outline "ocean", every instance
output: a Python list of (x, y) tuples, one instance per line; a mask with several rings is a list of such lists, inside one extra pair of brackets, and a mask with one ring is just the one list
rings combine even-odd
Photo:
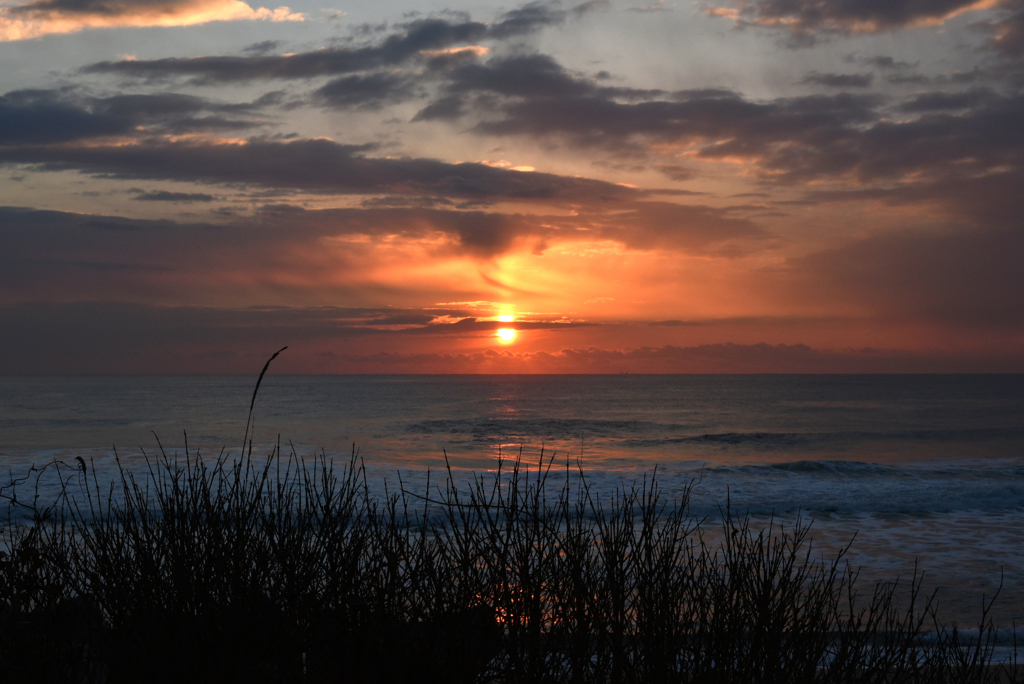
[[(899, 578), (904, 584), (917, 566), (929, 591), (937, 589), (942, 614), (966, 627), (980, 614), (981, 601), (1003, 586), (991, 615), (1001, 624), (1024, 623), (1024, 375), (693, 376), (289, 376), (266, 375), (253, 410), (253, 454), (267, 454), (276, 444), (305, 458), (320, 453), (345, 461), (356, 451), (377, 491), (394, 491), (399, 479), (412, 492), (426, 488), (427, 471), (444, 469), (446, 456), (456, 479), (467, 481), (519, 456), (528, 464), (550, 461), (554, 479), (583, 473), (593, 492), (607, 500), (616, 490), (655, 476), (668, 498), (691, 486), (690, 511), (713, 530), (726, 506), (760, 526), (772, 523), (790, 527), (799, 519), (811, 522), (812, 553), (828, 556), (853, 541), (847, 558), (861, 569), (861, 585)], [(83, 458), (101, 474), (113, 474), (114, 452), (133, 469), (158, 452), (158, 441), (168, 453), (213, 455), (240, 453), (255, 378), (238, 376), (123, 376), (115, 377), (0, 377), (0, 468), (5, 482), (49, 461)]]

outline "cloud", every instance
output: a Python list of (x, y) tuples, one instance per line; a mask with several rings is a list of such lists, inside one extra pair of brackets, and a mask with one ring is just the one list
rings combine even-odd
[(729, 90), (703, 89), (673, 92), (611, 88), (571, 75), (547, 56), (537, 55), (495, 59), (453, 70), (445, 92), (461, 99), (459, 108), (448, 105), (451, 112), (464, 113), (471, 109), (476, 94), (487, 95), (476, 108), (480, 119), (471, 129), (479, 134), (566, 138), (574, 144), (623, 151), (643, 152), (646, 145), (667, 142), (684, 147), (701, 146), (699, 154), (705, 158), (728, 157), (755, 158), (764, 155), (770, 145), (803, 141), (815, 145), (846, 134), (876, 118), (880, 99), (870, 95), (820, 95), (755, 102)]
[[(340, 209), (313, 211), (288, 211), (282, 215), (278, 228), (282, 231), (292, 230), (300, 226), (330, 235), (358, 235), (389, 239), (414, 240), (444, 235), (446, 244), (434, 248), (454, 254), (464, 254), (485, 259), (507, 252), (516, 238), (532, 234), (540, 228), (535, 221), (527, 217), (493, 212), (441, 210), (428, 208), (367, 208), (363, 209)], [(274, 223), (274, 217), (264, 216), (264, 223)]]
[[(188, 75), (211, 82), (263, 78), (335, 77), (312, 92), (312, 102), (332, 108), (376, 109), (433, 93), (432, 99), (411, 119), (415, 122), (457, 122), (461, 129), (483, 136), (520, 136), (604, 150), (621, 156), (658, 157), (651, 166), (677, 180), (699, 169), (693, 161), (738, 163), (741, 171), (775, 183), (926, 181), (938, 175), (986, 173), (1020, 163), (1020, 98), (978, 88), (966, 92), (922, 91), (901, 102), (865, 92), (755, 100), (726, 89), (661, 90), (611, 87), (605, 79), (569, 71), (548, 55), (515, 52), (484, 60), (485, 48), (468, 50), (466, 43), (485, 38), (493, 28), (479, 22), (436, 19), (411, 21), (370, 46), (330, 49), (285, 56), (208, 57), (96, 64), (88, 69), (143, 76)], [(341, 180), (321, 179), (319, 192), (380, 192), (398, 195), (407, 190), (346, 175), (347, 167), (400, 169), (416, 177), (415, 167), (428, 167), (426, 160), (371, 160), (359, 153), (345, 154), (325, 143), (317, 153), (312, 142), (296, 142), (294, 147), (278, 146), (285, 162), (301, 145), (322, 169), (341, 172)], [(913, 16), (942, 16), (967, 6), (955, 2), (924, 7), (900, 2), (889, 5), (825, 3), (822, 13), (876, 13), (892, 26)], [(482, 188), (487, 171), (471, 181), (459, 169), (452, 174), (433, 163), (444, 181), (428, 188), (420, 174), (410, 187), (415, 194), (484, 200), (508, 195)], [(148, 175), (144, 155), (170, 153), (170, 147), (153, 144), (125, 152), (124, 171), (102, 170), (104, 163), (66, 159), (49, 161), (96, 173), (137, 174), (141, 178), (180, 178), (184, 175)], [(197, 177), (213, 182), (241, 182), (311, 188), (315, 185), (300, 169), (297, 181), (255, 179), (257, 171), (229, 170), (217, 175), (215, 164)], [(872, 73), (810, 73), (802, 82), (828, 88), (866, 89), (872, 84)], [(558, 7), (529, 4), (506, 14), (498, 23), (515, 20), (531, 26), (557, 21)], [(892, 71), (911, 66), (885, 56), (853, 57), (846, 59)], [(245, 156), (241, 150), (223, 148), (218, 157)], [(798, 3), (784, 6), (806, 14), (811, 6)], [(198, 155), (201, 150), (178, 147), (174, 153)], [(271, 144), (252, 141), (249, 148), (270, 150)], [(212, 125), (231, 116), (203, 116)], [(680, 156), (691, 160), (685, 167), (677, 162)], [(337, 163), (321, 165), (331, 155)], [(894, 119), (893, 112), (913, 115)]]
[[(249, 301), (311, 301), (356, 293), (375, 280), (402, 281), (377, 270), (380, 263), (398, 263), (404, 268), (429, 257), (442, 264), (445, 258), (471, 257), (484, 260), (507, 250), (515, 239), (542, 229), (528, 218), (498, 214), (405, 208), (304, 211), (293, 207), (267, 208), (252, 218), (240, 218), (221, 223), (150, 220), (0, 207), (0, 233), (6, 248), (0, 256), (0, 301), (36, 300), (124, 300), (153, 303)], [(177, 201), (181, 195), (195, 201), (195, 195), (180, 193), (151, 193), (140, 198)]]
[(153, 79), (176, 77), (191, 77), (194, 82), (207, 84), (260, 79), (303, 79), (315, 77), (348, 74), (397, 65), (411, 59), (424, 56), (422, 53), (475, 42), (486, 35), (488, 26), (479, 22), (468, 21), (455, 23), (442, 19), (421, 19), (402, 25), (400, 31), (390, 35), (378, 44), (354, 48), (335, 47), (287, 55), (210, 56), (187, 58), (168, 58), (152, 60), (127, 60), (99, 62), (83, 67), (84, 73), (107, 73), (138, 78)]
[(211, 202), (216, 198), (212, 195), (203, 193), (187, 193), (164, 191), (156, 191), (148, 192), (138, 191), (132, 199), (140, 201), (156, 201), (179, 202)]
[(757, 246), (764, 246), (772, 236), (749, 220), (731, 217), (727, 211), (704, 206), (684, 205), (667, 202), (644, 201), (632, 203), (625, 211), (604, 212), (582, 211), (578, 217), (568, 220), (551, 217), (544, 220), (549, 225), (564, 225), (566, 229), (549, 237), (575, 234), (578, 239), (600, 239), (616, 241), (631, 249), (644, 250), (678, 250), (693, 254), (711, 254), (726, 255), (744, 253)]
[(912, 68), (916, 65), (903, 61), (899, 61), (890, 56), (884, 55), (878, 55), (867, 57), (860, 57), (856, 55), (851, 55), (843, 59), (844, 61), (853, 62), (858, 62), (883, 70), (900, 70)]
[[(522, 136), (638, 157), (655, 157), (651, 166), (676, 179), (699, 169), (698, 162), (731, 162), (744, 172), (771, 183), (925, 183), (940, 177), (968, 177), (1021, 166), (1024, 146), (1018, 121), (1024, 114), (1024, 99), (986, 89), (919, 92), (900, 102), (866, 92), (754, 100), (725, 89), (661, 90), (610, 87), (605, 80), (569, 71), (548, 55), (514, 54), (450, 64), (424, 80), (403, 69), (368, 71), (340, 76), (316, 89), (313, 100), (331, 108), (376, 108), (436, 89), (437, 97), (414, 117), (414, 121), (458, 121), (461, 128), (483, 136)], [(425, 160), (370, 158), (371, 148), (310, 140), (283, 142), (254, 138), (241, 145), (147, 140), (125, 147), (41, 145), (119, 132), (139, 138), (127, 129), (145, 119), (155, 132), (255, 125), (261, 100), (236, 111), (199, 99), (134, 101), (81, 104), (60, 94), (37, 100), (19, 94), (0, 116), (22, 107), (7, 144), (28, 143), (15, 149), (0, 149), (0, 159), (140, 179), (195, 180), (302, 189), (320, 193), (409, 195), (483, 201), (510, 199), (572, 202), (623, 197), (628, 191), (612, 184)], [(347, 59), (360, 50), (374, 50), (373, 64), (387, 43), (394, 55), (412, 55), (414, 46), (448, 44), (454, 35), (476, 36), (486, 26), (425, 19), (389, 36), (379, 46), (346, 51)], [(871, 74), (809, 74), (807, 82), (860, 88)], [(340, 53), (323, 51), (294, 56), (332, 62)], [(327, 68), (315, 60), (289, 74), (296, 76)], [(242, 58), (247, 69), (270, 57)], [(54, 110), (41, 117), (44, 104)]]
[[(562, 23), (568, 16), (577, 16), (607, 5), (607, 0), (592, 0), (564, 11), (549, 3), (530, 3), (504, 13), (491, 25), (476, 21), (453, 21), (443, 18), (424, 18), (397, 25), (398, 29), (376, 43), (352, 47), (334, 47), (286, 55), (266, 54), (280, 45), (274, 41), (265, 41), (246, 47), (244, 56), (210, 56), (148, 60), (127, 59), (94, 63), (82, 68), (83, 73), (106, 73), (145, 79), (188, 77), (197, 85), (260, 79), (305, 79), (320, 76), (334, 76), (394, 68), (414, 60), (434, 71), (448, 69), (486, 54), (489, 49), (474, 43), (488, 39), (500, 41), (533, 33), (545, 27)], [(393, 72), (375, 74), (364, 73), (347, 81), (335, 81), (338, 88), (394, 78)]]
[(248, 20), (303, 21), (303, 15), (291, 12), (288, 7), (254, 9), (240, 0), (36, 0), (25, 4), (0, 7), (0, 41), (12, 41), (34, 38), (49, 34), (74, 32), (89, 28), (161, 26), (185, 26), (217, 21)]
[(804, 295), (813, 292), (824, 301), (857, 302), (882, 320), (925, 321), (962, 330), (1002, 330), (1018, 335), (1024, 333), (1024, 288), (1020, 288), (1020, 264), (1024, 262), (1024, 232), (1017, 223), (1011, 227), (953, 231), (908, 231), (870, 236), (839, 248), (823, 251), (792, 262), (793, 267), (803, 278)]
[(243, 48), (243, 52), (258, 54), (262, 54), (276, 50), (282, 45), (282, 42), (277, 40), (264, 40), (248, 45)]
[(538, 54), (494, 58), (485, 64), (467, 64), (459, 67), (450, 75), (446, 90), (452, 93), (473, 93), (486, 92), (505, 96), (530, 98), (563, 96), (572, 97), (597, 94), (600, 90), (592, 82), (573, 77), (550, 56)]
[(866, 88), (871, 85), (873, 78), (873, 74), (847, 74), (819, 73), (815, 72), (810, 74), (800, 81), (800, 83), (820, 85), (833, 88)]
[(71, 140), (124, 134), (134, 129), (134, 123), (124, 116), (112, 115), (108, 112), (95, 112), (80, 104), (71, 102), (58, 91), (46, 90), (22, 90), (9, 92), (0, 97), (0, 144), (46, 144)]
[(887, 207), (913, 207), (936, 210), (945, 220), (980, 229), (1012, 229), (1020, 226), (1019, 217), (1024, 214), (1024, 198), (1018, 189), (1024, 185), (1024, 170), (1018, 162), (1016, 169), (1004, 169), (986, 174), (960, 176), (950, 173), (927, 181), (899, 184), (892, 187), (877, 187), (847, 190), (814, 192), (809, 196), (813, 202), (878, 202)]
[(776, 173), (779, 180), (805, 182), (829, 178), (847, 178), (860, 183), (873, 183), (896, 180), (918, 183), (928, 183), (940, 178), (960, 178), (964, 180), (984, 174), (1019, 168), (1024, 164), (1024, 132), (1018, 123), (1024, 115), (1024, 97), (993, 96), (975, 101), (973, 108), (962, 112), (937, 111), (962, 102), (957, 98), (918, 95), (906, 105), (917, 110), (932, 108), (915, 119), (897, 121), (881, 119), (869, 126), (834, 128), (817, 136), (793, 136), (792, 141), (799, 144), (769, 148), (760, 163), (763, 170)]
[(968, 91), (952, 92), (940, 91), (920, 92), (900, 105), (900, 110), (904, 112), (915, 113), (952, 111), (961, 110), (975, 110), (984, 105), (998, 102), (1001, 98), (991, 90), (986, 88), (976, 88)]
[[(733, 218), (715, 208), (635, 201), (629, 210), (602, 215), (595, 211), (571, 217), (407, 207), (307, 210), (285, 206), (264, 208), (255, 215), (216, 223), (156, 220), (0, 207), (0, 237), (6, 247), (0, 255), (0, 302), (128, 299), (152, 303), (251, 301), (315, 301), (353, 295), (370, 283), (387, 283), (389, 288), (417, 287), (397, 274), (412, 268), (423, 270), (427, 258), (443, 273), (450, 259), (466, 268), (466, 258), (484, 262), (513, 251), (529, 251), (540, 240), (549, 248), (563, 245), (616, 243), (626, 250), (659, 250), (678, 253), (733, 255), (763, 246), (770, 237), (752, 222)], [(153, 192), (138, 194), (137, 200), (207, 202), (208, 194)], [(482, 280), (505, 289), (509, 287), (485, 275)], [(458, 290), (465, 282), (447, 285)]]
[(711, 7), (706, 10), (709, 15), (732, 18), (739, 26), (759, 26), (774, 27), (789, 32), (794, 39), (791, 46), (813, 44), (815, 34), (822, 33), (850, 34), (855, 33), (870, 33), (916, 26), (941, 24), (963, 13), (997, 7), (1003, 4), (1004, 0), (742, 0), (736, 0), (733, 7)]
[(976, 23), (977, 26), (987, 31), (990, 37), (989, 47), (1004, 56), (1014, 60), (1024, 59), (1024, 0), (1007, 0), (1001, 4), (1008, 11), (998, 18)]
[[(734, 162), (765, 181), (782, 183), (927, 181), (941, 176), (983, 174), (1024, 164), (1024, 142), (1018, 122), (1024, 114), (1024, 99), (981, 88), (965, 91), (924, 91), (898, 103), (866, 92), (754, 100), (724, 89), (697, 89), (672, 92), (609, 87), (603, 81), (570, 72), (547, 55), (519, 54), (457, 64), (434, 76), (439, 96), (415, 116), (414, 121), (459, 120), (463, 130), (486, 136), (523, 136), (636, 156), (666, 155), (652, 165), (678, 180), (698, 162)], [(18, 149), (0, 149), (0, 159), (123, 177), (251, 184), (329, 193), (407, 194), (486, 201), (504, 198), (567, 201), (624, 197), (628, 190), (612, 184), (418, 159), (382, 159), (365, 156), (373, 149), (318, 140), (273, 141), (255, 138), (241, 145), (152, 140), (118, 148), (40, 145), (120, 132), (147, 120), (156, 132), (256, 125), (260, 100), (237, 110), (181, 95), (164, 103), (154, 96), (80, 104), (65, 96), (7, 95), (0, 116), (13, 120), (8, 145), (24, 142)], [(434, 86), (399, 70), (368, 72), (339, 77), (318, 88), (313, 98), (326, 106), (376, 108)], [(849, 85), (871, 74), (811, 74), (809, 80)], [(445, 25), (427, 33), (445, 36), (453, 26)], [(684, 169), (676, 160), (681, 156), (691, 160)], [(912, 117), (892, 118), (899, 109)]]
[(314, 92), (314, 98), (323, 104), (336, 108), (347, 108), (354, 107), (368, 109), (378, 109), (388, 104), (405, 100), (414, 92), (414, 82), (409, 78), (389, 73), (376, 73), (367, 75), (351, 75), (334, 79)]
[(918, 352), (888, 349), (818, 349), (801, 344), (722, 344), (645, 346), (620, 348), (568, 347), (558, 351), (485, 349), (479, 351), (399, 352), (378, 349), (384, 341), (407, 335), (404, 331), (372, 330), (373, 325), (388, 327), (391, 321), (422, 323), (428, 316), (417, 310), (351, 309), (328, 307), (160, 307), (125, 303), (76, 302), (0, 306), (0, 327), (8, 332), (0, 362), (0, 374), (209, 373), (255, 373), (273, 350), (288, 345), (290, 351), (275, 362), (278, 373), (793, 373), (1021, 372), (1024, 368), (1019, 355), (966, 350)]
[[(806, 199), (816, 205), (832, 202), (847, 203), (884, 216), (894, 207), (903, 207), (903, 216), (917, 225), (930, 225), (944, 237), (922, 237), (919, 250), (909, 237), (884, 245), (878, 237), (854, 257), (880, 263), (897, 254), (907, 258), (939, 249), (950, 251), (946, 261), (954, 261), (956, 253), (971, 254), (985, 245), (994, 252), (993, 268), (1010, 269), (1001, 257), (1024, 258), (1013, 236), (1020, 232), (1020, 216), (1024, 215), (1024, 137), (1017, 122), (1024, 113), (1024, 100), (998, 97), (974, 110), (961, 111), (961, 98), (932, 97), (925, 93), (910, 101), (912, 107), (932, 110), (918, 119), (904, 123), (883, 122), (843, 141), (842, 145), (810, 152), (806, 169), (796, 157), (780, 161), (779, 170), (807, 182), (844, 173), (850, 182), (842, 189), (808, 191)], [(949, 267), (950, 280), (936, 279), (936, 292), (946, 293), (931, 309), (938, 311), (945, 301), (957, 302), (956, 292), (945, 292), (956, 283), (960, 293), (972, 292), (972, 277), (954, 278), (957, 269)], [(979, 312), (1002, 297), (994, 291), (976, 301)], [(898, 273), (909, 273), (918, 266), (909, 264), (895, 268), (890, 283), (897, 291)], [(820, 274), (841, 273), (843, 269), (827, 266), (820, 269)], [(863, 292), (872, 291), (872, 282), (886, 282), (882, 278), (864, 283)], [(915, 308), (909, 305), (902, 313), (912, 317)], [(856, 300), (857, 287), (850, 287), (850, 300)], [(965, 310), (974, 306), (963, 300), (959, 306)], [(980, 270), (978, 283), (990, 275)], [(973, 243), (972, 231), (977, 234), (977, 245)], [(1004, 285), (1010, 286), (1010, 276), (1006, 276)], [(883, 303), (887, 297), (879, 295), (878, 302)], [(971, 259), (982, 259), (980, 252)]]
[(547, 27), (562, 24), (570, 17), (578, 17), (595, 10), (606, 8), (610, 5), (610, 0), (588, 0), (567, 10), (560, 9), (558, 2), (531, 2), (500, 15), (490, 27), (488, 33), (489, 37), (501, 40), (535, 33)]
[(435, 313), (464, 314), (457, 310), (430, 311), (397, 309), (324, 307), (254, 307), (224, 308), (193, 306), (155, 306), (136, 303), (83, 301), (0, 305), (1, 324), (24, 326), (5, 348), (6, 357), (0, 360), (0, 374), (102, 373), (249, 372), (258, 356), (266, 357), (265, 348), (289, 345), (313, 372), (319, 371), (313, 354), (326, 346), (347, 347), (362, 338), (398, 334), (403, 326), (428, 326)]
[(891, 84), (898, 85), (915, 85), (922, 86), (931, 82), (931, 78), (920, 74), (894, 74), (887, 77), (886, 81)]
[(662, 164), (655, 167), (662, 174), (675, 181), (684, 181), (693, 179), (697, 174), (693, 169), (676, 164)]
[[(608, 87), (599, 79), (570, 72), (546, 54), (517, 54), (478, 61), (473, 51), (471, 60), (449, 63), (426, 79), (402, 69), (373, 70), (385, 60), (407, 58), (423, 45), (439, 46), (484, 32), (484, 24), (424, 20), (411, 24), (374, 47), (349, 50), (329, 50), (276, 57), (203, 58), (112, 63), (111, 68), (139, 69), (151, 75), (166, 67), (173, 73), (205, 74), (204, 78), (299, 77), (350, 70), (363, 71), (337, 77), (314, 90), (313, 101), (327, 107), (376, 109), (439, 89), (436, 98), (414, 116), (413, 121), (463, 121), (464, 130), (488, 136), (527, 136), (641, 156), (667, 144), (697, 160), (738, 162), (749, 165), (765, 180), (800, 182), (853, 178), (860, 182), (905, 177), (915, 173), (959, 170), (972, 173), (1002, 164), (1019, 152), (1019, 127), (1011, 126), (1020, 99), (979, 88), (965, 92), (922, 92), (897, 105), (904, 113), (919, 114), (919, 118), (892, 120), (889, 102), (877, 95), (845, 93), (753, 101), (727, 89), (701, 89), (678, 91)], [(165, 131), (239, 128), (256, 123), (244, 109), (217, 108), (197, 98), (160, 101), (158, 96), (149, 96), (151, 105), (129, 116), (117, 109), (115, 100), (46, 114), (55, 120), (63, 115), (70, 122), (63, 134), (57, 125), (43, 125), (42, 104), (20, 104), (22, 120), (48, 138), (125, 131), (144, 115), (159, 123), (158, 108), (181, 115), (181, 124), (161, 123)], [(867, 88), (873, 75), (812, 73), (802, 81), (828, 87)], [(187, 107), (211, 109), (205, 116), (185, 117)], [(52, 97), (45, 104), (69, 108), (68, 98)], [(661, 163), (658, 169), (683, 168), (677, 163)], [(260, 100), (249, 106), (254, 112)]]
[(595, 80), (571, 74), (549, 56), (536, 54), (494, 58), (486, 62), (462, 65), (446, 73), (441, 97), (416, 116), (421, 121), (476, 115), (479, 119), (470, 130), (484, 135), (525, 135), (535, 137), (564, 137), (576, 144), (619, 150), (642, 151), (645, 144), (669, 142), (686, 146), (712, 143), (702, 154), (709, 158), (726, 150), (717, 143), (732, 140), (728, 155), (759, 155), (767, 145), (797, 138), (823, 138), (844, 133), (848, 127), (860, 126), (876, 118), (879, 98), (867, 95), (820, 95), (755, 102), (727, 89), (699, 89), (674, 92), (608, 87)]
[(421, 110), (413, 117), (412, 122), (442, 120), (454, 120), (460, 118), (465, 112), (464, 104), (462, 98), (458, 96), (448, 96), (439, 98), (426, 107)]
[(141, 129), (147, 134), (234, 130), (254, 127), (263, 123), (254, 117), (261, 107), (257, 104), (221, 104), (190, 95), (170, 93), (147, 95), (118, 95), (104, 98), (88, 97), (71, 90), (36, 90), (11, 91), (0, 97), (0, 145), (42, 145), (112, 136), (137, 135)]
[(490, 27), (488, 33), (492, 37), (501, 39), (533, 33), (545, 27), (562, 23), (566, 17), (567, 12), (553, 7), (551, 3), (532, 2), (509, 11), (500, 16)]
[(459, 198), (481, 201), (509, 200), (576, 203), (585, 202), (604, 203), (639, 197), (644, 193), (609, 182), (543, 173), (529, 173), (498, 168), (479, 163), (449, 163), (428, 159), (406, 158), (376, 158), (364, 156), (374, 146), (342, 144), (322, 139), (281, 142), (257, 138), (242, 142), (140, 140), (135, 144), (44, 145), (34, 144), (0, 146), (0, 161), (68, 169), (126, 179), (178, 180), (187, 182), (238, 183), (275, 188), (292, 188), (317, 193), (344, 194), (393, 194)]

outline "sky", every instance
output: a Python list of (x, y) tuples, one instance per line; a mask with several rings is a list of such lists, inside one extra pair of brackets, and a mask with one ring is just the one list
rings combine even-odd
[(0, 0), (0, 374), (257, 373), (272, 352), (287, 345), (274, 371), (298, 373), (669, 373), (1024, 372), (1024, 0), (617, 0), (498, 2), (297, 0), (286, 7), (229, 0)]

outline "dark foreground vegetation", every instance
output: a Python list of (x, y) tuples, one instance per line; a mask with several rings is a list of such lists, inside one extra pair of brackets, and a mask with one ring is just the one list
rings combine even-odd
[(100, 485), (86, 464), (51, 464), (49, 474), (62, 477), (61, 495), (44, 505), (31, 496), (31, 479), (0, 488), (9, 508), (0, 563), (0, 678), (13, 682), (530, 682), (751, 682), (1017, 682), (1017, 669), (993, 658), (996, 631), (983, 610), (972, 640), (940, 621), (918, 578), (860, 589), (842, 555), (825, 559), (811, 551), (807, 527), (752, 529), (747, 520), (725, 511), (724, 522), (706, 526), (687, 513), (688, 492), (663, 493), (653, 477), (598, 502), (580, 474), (514, 462), (466, 487), (455, 486), (450, 473), (427, 491), (372, 497), (357, 459), (337, 467), (325, 456), (304, 461), (277, 451), (265, 460), (200, 457), (186, 449), (185, 456), (148, 458), (142, 472), (124, 469), (110, 488)]

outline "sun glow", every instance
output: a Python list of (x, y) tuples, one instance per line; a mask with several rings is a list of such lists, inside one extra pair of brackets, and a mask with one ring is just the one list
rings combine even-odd
[(516, 330), (511, 328), (502, 328), (497, 330), (497, 335), (500, 340), (505, 343), (511, 342), (515, 338), (516, 334)]

